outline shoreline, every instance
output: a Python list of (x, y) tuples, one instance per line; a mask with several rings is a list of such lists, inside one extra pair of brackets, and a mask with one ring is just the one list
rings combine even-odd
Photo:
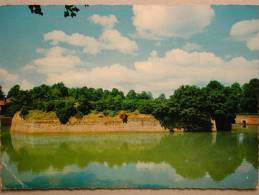
[[(129, 113), (128, 123), (124, 123), (118, 116), (101, 116), (94, 114), (86, 115), (79, 119), (74, 117), (70, 118), (67, 124), (61, 124), (56, 117), (50, 118), (34, 118), (29, 116), (24, 119), (20, 116), (18, 111), (13, 117), (11, 121), (10, 130), (12, 133), (27, 134), (79, 134), (110, 133), (170, 133), (169, 129), (167, 129), (161, 126), (160, 122), (151, 115), (141, 114), (135, 114)], [(250, 115), (246, 115), (245, 120), (248, 122), (247, 125), (258, 125), (259, 120), (259, 116)], [(235, 125), (240, 125), (240, 119), (245, 115), (237, 115)], [(179, 130), (175, 129), (174, 132), (183, 132), (183, 130)], [(216, 131), (212, 128), (212, 132)]]
[(130, 133), (128, 132), (137, 133), (167, 133), (170, 131), (160, 125), (160, 122), (150, 115), (136, 114), (138, 115), (130, 115), (128, 119), (127, 123), (123, 123), (123, 121), (118, 117), (120, 116), (110, 117), (101, 116), (103, 117), (97, 117), (94, 115), (86, 115), (81, 119), (77, 119), (72, 116), (67, 124), (62, 124), (55, 118), (46, 120), (42, 119), (23, 119), (17, 112), (12, 119), (11, 132), (15, 133), (32, 134), (67, 134), (100, 133)]

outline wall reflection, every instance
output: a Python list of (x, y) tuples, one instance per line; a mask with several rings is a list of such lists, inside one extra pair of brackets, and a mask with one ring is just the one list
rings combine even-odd
[(82, 169), (93, 163), (105, 164), (109, 167), (122, 166), (129, 164), (135, 164), (137, 168), (141, 169), (145, 166), (166, 164), (174, 168), (177, 174), (185, 178), (192, 179), (196, 179), (204, 177), (208, 175), (215, 181), (221, 181), (236, 170), (244, 160), (252, 164), (256, 170), (258, 166), (258, 140), (256, 131), (244, 132), (235, 131), (233, 132), (203, 133), (157, 134), (147, 133), (149, 134), (100, 134), (78, 135), (33, 135), (11, 134), (7, 131), (3, 131), (1, 138), (2, 144), (2, 152), (9, 158), (3, 159), (6, 164), (14, 164), (19, 172), (31, 171), (34, 173), (42, 173), (47, 171), (51, 168), (61, 172), (66, 167), (75, 165)]

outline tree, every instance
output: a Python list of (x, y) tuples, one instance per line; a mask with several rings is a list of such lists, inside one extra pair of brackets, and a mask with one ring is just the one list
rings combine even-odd
[(57, 116), (59, 119), (59, 120), (62, 124), (66, 124), (71, 116), (75, 115), (76, 113), (76, 111), (73, 105), (69, 104), (65, 104), (65, 106), (61, 108), (58, 108), (56, 111)]
[(163, 100), (161, 101), (166, 100), (166, 98), (165, 93), (164, 95), (163, 93), (159, 95), (157, 99), (159, 100)]
[(174, 95), (170, 97), (170, 102), (171, 106), (175, 108), (175, 114), (177, 117), (179, 121), (177, 124), (179, 128), (183, 128), (187, 131), (210, 131), (211, 129), (211, 122), (210, 115), (208, 109), (207, 110), (208, 106), (206, 95), (203, 90), (197, 87), (193, 86), (190, 86), (186, 85), (188, 86), (183, 86), (178, 89), (174, 92)]
[(152, 100), (148, 100), (144, 99), (145, 100), (139, 100), (137, 103), (137, 109), (138, 109), (140, 113), (145, 114), (152, 114), (153, 112), (153, 102)]
[(160, 122), (161, 126), (170, 130), (171, 131), (173, 131), (174, 128), (178, 127), (178, 126), (177, 122), (179, 121), (178, 118), (179, 117), (175, 109), (171, 107), (171, 109), (168, 102), (165, 102), (160, 104), (155, 104), (152, 115)]
[(23, 106), (20, 112), (20, 115), (23, 119), (28, 113), (29, 115), (29, 111), (31, 109), (27, 106)]
[(242, 88), (239, 83), (235, 82), (236, 83), (233, 83), (230, 87), (232, 94), (232, 96), (231, 97), (237, 106), (237, 112), (239, 112), (240, 114), (241, 110), (241, 103), (243, 96), (243, 92)]
[(2, 90), (2, 86), (0, 86), (0, 100), (3, 100), (5, 97), (4, 92)]
[(186, 86), (182, 86), (174, 92), (174, 93), (168, 100), (161, 98), (156, 100), (154, 108), (153, 114), (160, 122), (162, 126), (171, 130), (172, 132), (176, 128), (182, 128), (186, 131), (210, 131), (211, 129), (210, 115), (207, 109), (206, 95), (205, 95), (204, 91), (194, 86)]
[(129, 98), (125, 99), (122, 101), (122, 109), (125, 110), (132, 112), (136, 110), (137, 108), (136, 100), (134, 99), (127, 99)]
[(217, 81), (211, 81), (204, 89), (205, 92), (208, 99), (208, 108), (211, 118), (216, 120), (215, 121), (217, 130), (226, 131), (232, 130), (231, 129), (231, 124), (234, 123), (239, 104), (238, 101), (239, 101), (236, 96), (236, 87), (225, 87), (220, 83)]
[(26, 91), (21, 90), (19, 85), (15, 85), (10, 89), (8, 93), (7, 98), (11, 98), (11, 103), (9, 103), (5, 106), (3, 111), (4, 115), (8, 116), (12, 116), (18, 111), (20, 111), (23, 106), (27, 106), (31, 107), (32, 101), (32, 100), (31, 96), (30, 91), (24, 90)]
[(217, 81), (210, 81), (206, 87), (202, 88), (194, 86), (182, 86), (175, 90), (174, 94), (168, 98), (163, 94), (156, 98), (153, 98), (151, 92), (145, 92), (137, 93), (133, 90), (130, 90), (125, 97), (123, 92), (115, 88), (111, 90), (107, 90), (84, 87), (80, 88), (68, 88), (62, 83), (58, 83), (51, 86), (43, 85), (35, 87), (31, 90), (21, 90), (19, 85), (13, 86), (8, 92), (7, 97), (12, 99), (11, 103), (5, 106), (3, 111), (4, 115), (13, 116), (17, 111), (21, 111), (23, 116), (27, 114), (29, 110), (38, 109), (46, 112), (55, 111), (61, 123), (66, 123), (71, 116), (80, 115), (80, 116), (88, 114), (92, 111), (102, 112), (106, 115), (112, 116), (123, 110), (131, 112), (137, 110), (141, 113), (146, 114), (152, 114), (155, 118), (159, 120), (162, 126), (171, 130), (178, 128), (182, 128), (187, 131), (207, 131), (211, 130), (211, 118), (216, 120), (216, 130), (231, 130), (231, 125), (234, 121), (236, 114), (243, 110), (251, 112), (256, 112), (258, 107), (259, 79), (253, 79), (241, 88), (239, 84), (235, 83), (226, 87)]
[(84, 115), (85, 115), (89, 114), (91, 110), (93, 107), (89, 101), (87, 100), (89, 99), (84, 98), (80, 98), (78, 103), (79, 103), (78, 107), (76, 108), (77, 110), (78, 111)]
[(55, 99), (62, 98), (68, 96), (68, 89), (62, 82), (60, 83), (55, 84), (50, 87), (50, 94), (51, 98)]
[(243, 87), (243, 97), (241, 101), (241, 108), (242, 112), (249, 113), (258, 113), (259, 111), (259, 79), (254, 78), (249, 81), (249, 83), (244, 84)]
[(123, 92), (118, 90), (117, 88), (113, 88), (110, 94), (112, 95), (110, 96), (116, 97), (117, 96), (121, 96), (119, 97), (124, 98), (124, 96)]
[(7, 95), (7, 98), (15, 98), (19, 96), (20, 88), (20, 86), (18, 85), (14, 85), (9, 91)]
[(43, 85), (38, 86), (33, 88), (31, 91), (32, 98), (33, 104), (39, 104), (44, 100), (49, 100), (50, 98), (50, 90), (48, 86), (43, 84)]
[(129, 99), (137, 99), (137, 93), (133, 90), (131, 90), (127, 93), (126, 98)]
[(137, 94), (137, 99), (147, 99), (145, 100), (153, 99), (151, 92), (142, 91), (142, 92)]

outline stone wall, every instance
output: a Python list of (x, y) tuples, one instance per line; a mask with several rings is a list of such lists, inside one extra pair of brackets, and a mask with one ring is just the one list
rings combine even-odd
[(119, 117), (106, 117), (98, 118), (90, 119), (92, 118), (87, 118), (83, 120), (72, 118), (66, 125), (62, 124), (57, 120), (23, 120), (17, 112), (12, 119), (11, 132), (32, 133), (73, 133), (96, 132), (168, 132), (168, 130), (165, 130), (160, 124), (158, 120), (151, 116), (145, 117), (141, 116), (132, 118), (130, 116), (127, 123), (123, 123)]
[(236, 124), (242, 124), (244, 119), (246, 122), (246, 124), (251, 125), (259, 125), (259, 115), (258, 115), (254, 114), (256, 115), (237, 115), (235, 121)]

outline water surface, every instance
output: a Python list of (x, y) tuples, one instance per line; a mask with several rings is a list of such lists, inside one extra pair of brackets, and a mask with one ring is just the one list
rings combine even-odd
[(77, 188), (255, 188), (257, 184), (258, 168), (258, 149), (257, 126), (246, 128), (237, 127), (231, 132), (222, 132), (212, 133), (208, 132), (196, 133), (148, 133), (78, 134), (38, 135), (10, 134), (8, 128), (2, 129), (1, 137), (2, 161), (2, 177), (4, 189), (22, 189)]

